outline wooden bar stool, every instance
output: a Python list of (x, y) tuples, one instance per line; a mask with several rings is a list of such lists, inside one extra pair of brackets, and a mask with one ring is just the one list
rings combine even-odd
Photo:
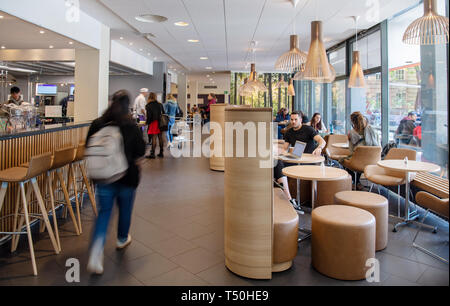
[[(60, 203), (65, 205), (65, 212), (68, 211), (74, 226), (77, 235), (80, 235), (82, 232), (80, 228), (81, 226), (81, 219), (79, 202), (77, 197), (75, 197), (75, 205), (77, 214), (76, 218), (69, 195), (68, 186), (70, 179), (69, 177), (67, 185), (63, 173), (63, 169), (65, 166), (69, 166), (69, 176), (71, 175), (70, 168), (73, 161), (75, 157), (76, 152), (76, 148), (73, 146), (65, 148), (59, 149), (54, 152), (53, 159), (53, 164), (51, 168), (47, 173), (47, 180), (49, 180), (49, 186), (52, 186), (52, 192), (50, 192), (50, 197), (51, 201), (55, 197), (55, 193), (57, 189), (57, 182), (59, 181), (64, 197), (64, 201), (55, 200), (55, 202)], [(55, 173), (56, 180), (52, 182), (52, 174)]]
[[(0, 195), (0, 212), (2, 208), (9, 183), (18, 183), (19, 187), (18, 196), (15, 207), (13, 232), (1, 232), (1, 234), (13, 234), (12, 250), (16, 248), (19, 238), (14, 239), (16, 235), (24, 234), (21, 230), (24, 220), (25, 222), (33, 270), (33, 274), (37, 276), (37, 271), (30, 225), (30, 216), (43, 219), (56, 254), (59, 254), (60, 250), (51, 227), (45, 206), (36, 178), (50, 169), (52, 165), (52, 157), (51, 153), (47, 153), (32, 158), (28, 167), (15, 167), (0, 171), (0, 180), (1, 184)], [(29, 200), (31, 193), (32, 189), (36, 197), (40, 212), (40, 214), (29, 214), (28, 209)], [(22, 200), (23, 208), (23, 212), (19, 213), (20, 197)], [(30, 183), (26, 193), (25, 190), (25, 183)], [(17, 219), (19, 215), (22, 217), (17, 227)], [(55, 212), (54, 207), (52, 212), (55, 220)]]
[[(96, 204), (95, 195), (90, 181), (87, 175), (84, 160), (85, 143), (80, 143), (77, 148), (75, 157), (69, 168), (69, 176), (68, 187), (69, 191), (73, 184), (73, 190), (76, 198), (80, 198), (79, 202), (82, 206), (84, 195), (86, 192), (88, 194), (95, 216), (99, 215), (98, 214)], [(81, 187), (79, 190), (77, 183), (81, 183)], [(77, 175), (81, 172), (81, 178)], [(81, 222), (79, 225), (81, 232)]]

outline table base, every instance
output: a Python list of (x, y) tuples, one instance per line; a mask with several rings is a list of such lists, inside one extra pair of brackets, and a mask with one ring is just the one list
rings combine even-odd
[(307, 240), (311, 238), (312, 235), (311, 230), (303, 228), (299, 228), (299, 232), (306, 233), (306, 235), (300, 238), (298, 238), (298, 243), (300, 243)]
[(436, 234), (438, 229), (437, 227), (422, 223), (423, 222), (416, 221), (419, 217), (416, 210), (410, 214), (416, 214), (412, 216), (411, 216), (407, 219), (402, 218), (394, 215), (389, 215), (389, 217), (391, 217), (395, 219), (398, 219), (402, 222), (397, 223), (393, 228), (393, 232), (398, 232), (398, 228), (402, 226), (406, 226), (410, 224), (414, 224), (418, 226), (423, 226), (421, 227), (427, 228), (433, 231), (434, 234)]

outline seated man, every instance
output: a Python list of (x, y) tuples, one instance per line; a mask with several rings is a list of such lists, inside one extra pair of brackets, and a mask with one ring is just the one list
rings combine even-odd
[[(310, 126), (304, 125), (302, 123), (302, 118), (298, 112), (292, 112), (290, 120), (290, 125), (293, 127), (287, 131), (284, 138), (285, 142), (283, 149), (281, 153), (287, 152), (290, 146), (294, 147), (297, 140), (303, 142), (307, 144), (305, 148), (304, 153), (312, 154), (317, 155), (321, 155), (321, 153), (326, 144), (325, 140)], [(282, 169), (287, 166), (292, 166), (289, 164), (285, 164), (279, 160), (274, 170), (274, 177), (278, 183), (283, 184), (283, 189), (285, 193), (288, 197), (295, 208), (298, 208), (294, 201), (291, 197), (289, 190), (287, 178), (282, 173)], [(316, 143), (320, 144), (317, 147)]]
[[(294, 112), (291, 114), (290, 123), (292, 128), (285, 132), (284, 140), (286, 141), (284, 149), (286, 152), (290, 146), (294, 147), (296, 142), (299, 141), (303, 142), (307, 144), (305, 148), (304, 153), (312, 154), (317, 155), (321, 155), (322, 150), (325, 148), (326, 144), (325, 140), (310, 126), (304, 125), (302, 123), (302, 118), (298, 112)], [(315, 144), (318, 143), (318, 146)]]
[(290, 119), (290, 117), (288, 109), (284, 108), (282, 108), (278, 113), (274, 121), (278, 123), (278, 139), (282, 139), (283, 137), (281, 130), (285, 128), (289, 123)]

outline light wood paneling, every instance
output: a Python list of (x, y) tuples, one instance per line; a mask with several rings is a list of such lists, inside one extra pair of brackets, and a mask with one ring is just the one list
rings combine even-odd
[[(6, 169), (19, 166), (30, 161), (31, 157), (48, 152), (53, 152), (58, 149), (64, 148), (70, 146), (77, 146), (80, 142), (84, 142), (89, 128), (89, 126), (80, 126), (82, 127), (63, 130), (45, 132), (41, 134), (26, 136), (3, 140), (0, 140), (0, 171)], [(9, 184), (5, 199), (5, 202), (0, 212), (0, 217), (13, 214), (19, 187), (17, 184)], [(0, 231), (12, 231), (13, 227), (13, 218), (3, 218), (0, 223)], [(39, 213), (39, 207), (35, 197), (32, 195), (31, 200), (34, 204), (30, 206), (30, 213)], [(43, 175), (38, 178), (38, 183), (40, 190), (44, 190), (44, 177)]]
[[(235, 273), (245, 277), (257, 279), (271, 279), (272, 275), (273, 222), (273, 168), (261, 168), (259, 162), (268, 158), (261, 158), (258, 153), (255, 157), (249, 157), (248, 138), (245, 132), (244, 143), (246, 148), (244, 157), (225, 157), (225, 201), (224, 205), (225, 217), (225, 243), (224, 248), (226, 260), (226, 266)], [(259, 122), (266, 122), (266, 146), (272, 152), (272, 132), (270, 124), (272, 117), (272, 109), (233, 108), (229, 107), (225, 112), (225, 121), (233, 123), (240, 122), (244, 123), (253, 122), (257, 127)], [(234, 152), (236, 148), (236, 134), (233, 138)], [(258, 130), (256, 136), (258, 140)]]

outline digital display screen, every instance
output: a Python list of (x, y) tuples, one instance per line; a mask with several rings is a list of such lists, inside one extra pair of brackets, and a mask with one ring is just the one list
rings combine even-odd
[(45, 84), (37, 84), (37, 95), (56, 95), (57, 93), (57, 85)]
[(70, 95), (73, 95), (74, 94), (75, 86), (76, 85), (71, 85), (70, 88)]

